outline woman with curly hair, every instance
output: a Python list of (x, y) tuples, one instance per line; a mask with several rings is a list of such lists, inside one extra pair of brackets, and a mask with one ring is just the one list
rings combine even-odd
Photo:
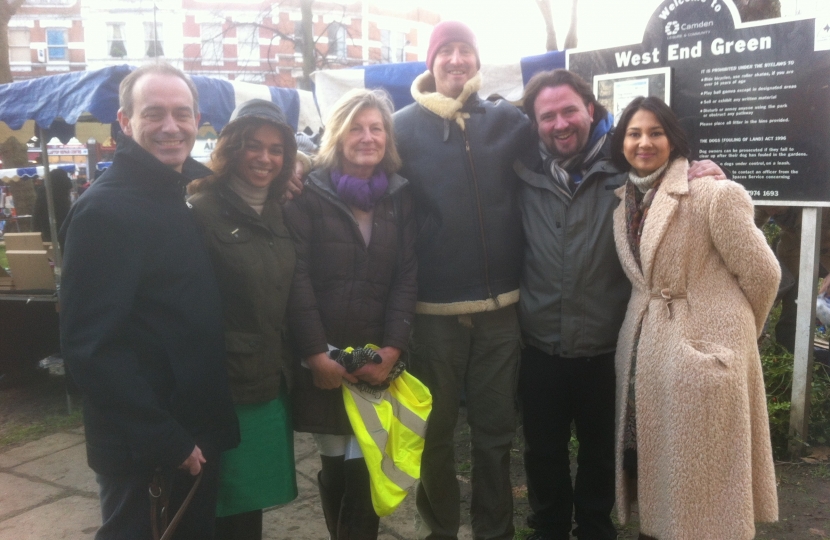
[(212, 156), (212, 176), (190, 184), (188, 202), (202, 227), (223, 298), (228, 376), (240, 424), (241, 440), (239, 447), (222, 454), (216, 533), (216, 539), (259, 540), (262, 533), (262, 509), (294, 500), (297, 494), (293, 454), (293, 436), (287, 392), (291, 382), (291, 366), (286, 340), (286, 307), (295, 264), (294, 246), (283, 220), (283, 212), (279, 200), (294, 172), (296, 145), (293, 132), (280, 108), (271, 102), (255, 99), (241, 104), (221, 132)]

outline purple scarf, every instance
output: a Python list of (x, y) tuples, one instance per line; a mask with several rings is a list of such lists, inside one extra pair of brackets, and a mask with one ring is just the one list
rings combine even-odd
[(333, 169), (331, 170), (331, 179), (337, 193), (346, 204), (357, 208), (366, 212), (370, 211), (378, 200), (385, 194), (389, 183), (386, 174), (382, 171), (378, 171), (368, 180), (354, 177)]

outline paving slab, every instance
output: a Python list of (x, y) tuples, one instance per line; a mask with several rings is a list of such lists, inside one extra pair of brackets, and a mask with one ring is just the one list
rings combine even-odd
[(298, 475), (304, 475), (307, 477), (316, 481), (318, 472), (321, 470), (321, 463), (319, 455), (315, 454), (303, 460), (295, 461), (295, 468)]
[(70, 447), (16, 467), (12, 471), (32, 476), (67, 487), (87, 492), (91, 495), (98, 495), (98, 485), (95, 479), (95, 474), (86, 464), (86, 446), (82, 444)]
[(8, 515), (40, 504), (49, 499), (58, 495), (62, 490), (46, 484), (22, 478), (6, 473), (0, 473), (0, 517)]
[(81, 445), (85, 440), (83, 435), (68, 432), (50, 435), (0, 454), (0, 468), (6, 468), (13, 467), (25, 462), (31, 461), (75, 445)]
[(415, 498), (415, 487), (411, 487), (407, 496), (398, 508), (391, 515), (381, 518), (380, 522), (382, 527), (394, 532), (400, 537), (405, 538), (415, 538), (415, 517), (416, 513)]
[(296, 540), (301, 538), (305, 540), (328, 540), (329, 536), (318, 498), (309, 498), (307, 499), (300, 499), (288, 505), (266, 511), (263, 520), (263, 540)]
[(302, 458), (311, 454), (316, 454), (316, 445), (313, 438), (313, 435), (308, 433), (295, 433), (294, 440), (294, 449), (295, 459), (299, 461)]
[(25, 539), (40, 540), (54, 540), (63, 539), (84, 540), (93, 538), (101, 523), (101, 517), (99, 504), (97, 500), (79, 496), (71, 496), (38, 507), (7, 520), (0, 522), (0, 540), (21, 540)]

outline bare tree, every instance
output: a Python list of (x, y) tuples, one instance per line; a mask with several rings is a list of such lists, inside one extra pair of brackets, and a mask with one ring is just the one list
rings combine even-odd
[(781, 9), (780, 0), (736, 0), (736, 6), (741, 16), (742, 22), (747, 22), (781, 17)]
[(546, 31), (546, 50), (551, 51), (558, 50), (556, 33), (553, 21), (551, 5), (549, 0), (535, 0), (536, 3), (540, 10), (545, 23)]
[(0, 0), (0, 84), (8, 83), (13, 81), (11, 73), (9, 55), (9, 41), (8, 28), (9, 22), (18, 9), (24, 4), (25, 0)]
[(577, 11), (578, 7), (578, 0), (573, 0), (572, 2), (571, 17), (569, 30), (565, 40), (564, 49), (572, 49), (577, 47), (577, 21), (578, 15)]
[[(552, 10), (550, 0), (535, 0), (536, 4), (539, 8), (545, 22), (546, 32), (546, 50), (550, 51), (559, 50), (557, 42), (556, 32), (554, 27)], [(568, 33), (565, 40), (565, 49), (577, 47), (577, 8), (578, 0), (572, 0), (572, 7), (570, 25)]]
[[(333, 20), (328, 24), (315, 37), (313, 19), (315, 14), (320, 14), (321, 7), (315, 10), (315, 0), (299, 0), (301, 19), (292, 31), (281, 31), (278, 25), (280, 11), (287, 8), (280, 2), (273, 2), (260, 12), (256, 18), (259, 22), (254, 25), (259, 29), (265, 29), (271, 37), (266, 56), (269, 71), (276, 74), (279, 70), (279, 61), (275, 59), (275, 49), (279, 40), (293, 43), (294, 51), (301, 54), (303, 76), (296, 80), (300, 89), (311, 90), (311, 75), (314, 71), (345, 63), (338, 55), (332, 56), (331, 36), (329, 36), (329, 46), (318, 48), (321, 37), (329, 35), (330, 30), (336, 26), (341, 27), (345, 30), (347, 40), (354, 40), (348, 28), (340, 22), (346, 18), (346, 5), (330, 7), (326, 14), (331, 15)], [(208, 41), (218, 40), (221, 44), (222, 39), (233, 29), (242, 26), (250, 26), (251, 23), (239, 23), (233, 22), (224, 25), (215, 35), (205, 36)], [(218, 22), (226, 19), (227, 14), (217, 10), (214, 14)], [(273, 22), (266, 24), (267, 19)], [(296, 7), (296, 2), (290, 4)]]
[(311, 82), (310, 75), (314, 71), (316, 64), (316, 60), (315, 56), (316, 50), (315, 42), (313, 40), (313, 22), (312, 18), (313, 14), (312, 7), (315, 0), (301, 0), (301, 24), (303, 68), (303, 76), (300, 82), (300, 87), (307, 90), (311, 90)]

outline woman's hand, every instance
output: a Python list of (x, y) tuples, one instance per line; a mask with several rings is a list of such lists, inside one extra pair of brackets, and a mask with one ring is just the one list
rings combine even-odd
[(819, 297), (820, 296), (828, 293), (828, 290), (830, 290), (830, 274), (829, 274), (822, 280), (818, 293)]
[(327, 353), (319, 353), (306, 358), (306, 363), (312, 371), (313, 381), (315, 386), (322, 389), (334, 389), (340, 387), (343, 378), (353, 383), (357, 383), (357, 378), (353, 375), (348, 373), (344, 367), (328, 357)]
[(371, 385), (378, 385), (385, 382), (390, 372), (401, 355), (401, 350), (394, 347), (383, 347), (376, 352), (381, 356), (382, 362), (378, 364), (367, 364), (352, 373), (353, 375)]

